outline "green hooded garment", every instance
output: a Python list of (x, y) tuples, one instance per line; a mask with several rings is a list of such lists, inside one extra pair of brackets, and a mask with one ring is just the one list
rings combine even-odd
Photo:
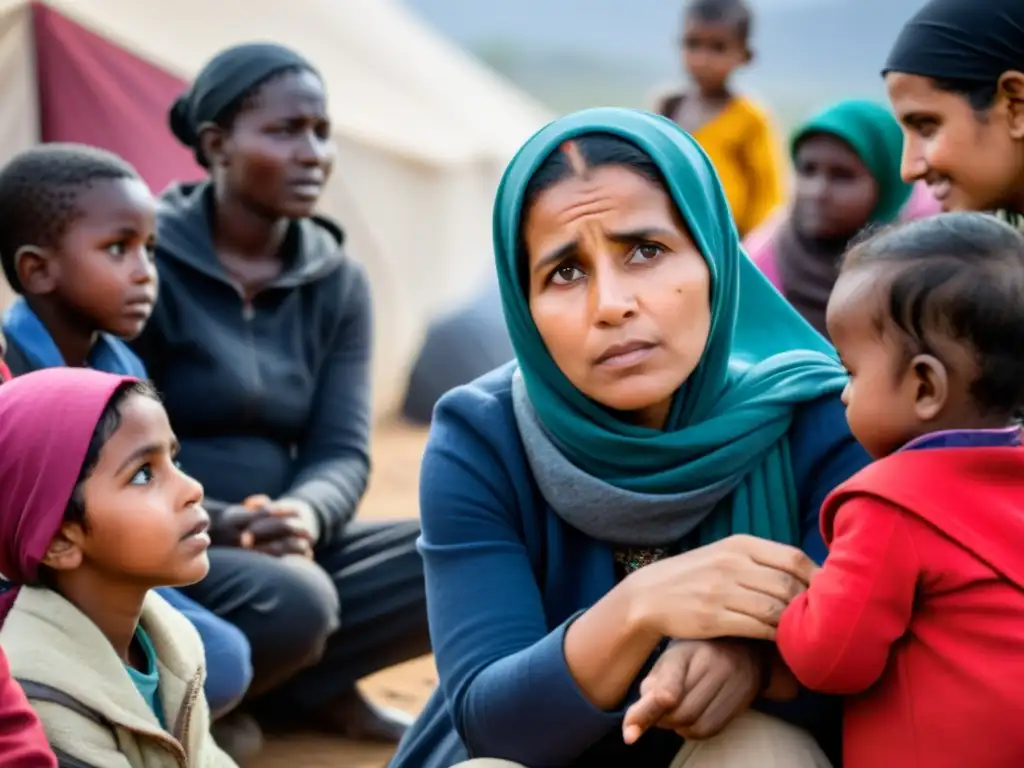
[(874, 102), (862, 100), (846, 100), (822, 110), (800, 126), (791, 138), (791, 154), (795, 159), (798, 146), (808, 135), (827, 134), (836, 137), (848, 145), (866, 166), (878, 185), (878, 199), (869, 222), (884, 224), (896, 221), (912, 194), (913, 186), (902, 180), (900, 167), (903, 145), (903, 134), (898, 122), (887, 108)]

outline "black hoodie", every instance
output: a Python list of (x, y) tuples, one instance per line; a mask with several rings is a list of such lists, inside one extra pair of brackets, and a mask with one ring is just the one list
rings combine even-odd
[(203, 483), (211, 515), (254, 494), (298, 499), (310, 504), (319, 519), (321, 543), (336, 538), (353, 515), (366, 487), (369, 470), (368, 443), (371, 415), (370, 376), (373, 313), (365, 270), (343, 252), (344, 233), (335, 225), (318, 217), (294, 222), (286, 240), (286, 266), (280, 276), (248, 301), (220, 264), (212, 243), (211, 194), (208, 183), (174, 187), (164, 194), (158, 214), (157, 252), (160, 292), (153, 316), (134, 346), (161, 394), (182, 448), (180, 457), (184, 470)]

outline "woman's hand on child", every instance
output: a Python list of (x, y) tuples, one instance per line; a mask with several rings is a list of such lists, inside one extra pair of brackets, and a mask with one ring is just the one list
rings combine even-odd
[(628, 744), (634, 743), (651, 727), (670, 729), (687, 739), (706, 739), (719, 733), (737, 716), (747, 710), (764, 686), (766, 649), (748, 641), (723, 640), (675, 641), (665, 650), (641, 685), (640, 699), (627, 710), (623, 723), (623, 739)]
[(818, 567), (807, 555), (797, 548), (746, 535), (735, 535), (703, 547), (653, 563), (631, 574), (628, 578), (639, 621), (651, 632), (666, 637), (695, 640), (722, 637), (740, 637), (773, 641), (780, 616), (791, 600), (806, 589)]

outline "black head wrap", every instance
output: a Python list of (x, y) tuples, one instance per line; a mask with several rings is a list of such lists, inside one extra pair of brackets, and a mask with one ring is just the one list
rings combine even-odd
[(197, 161), (206, 166), (199, 147), (200, 127), (207, 123), (216, 121), (225, 111), (255, 87), (275, 74), (284, 70), (303, 69), (316, 73), (316, 69), (301, 55), (285, 47), (269, 43), (250, 43), (236, 46), (220, 52), (203, 67), (190, 86), (173, 104), (169, 113), (169, 124), (174, 135), (182, 144), (195, 150)]
[(1024, 71), (1024, 0), (930, 0), (903, 28), (889, 55), (883, 74), (894, 72), (917, 75), (942, 80), (952, 80), (994, 85), (1001, 75), (1010, 70)]

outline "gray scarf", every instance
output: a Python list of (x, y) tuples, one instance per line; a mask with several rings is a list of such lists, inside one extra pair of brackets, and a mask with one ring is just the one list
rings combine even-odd
[(624, 490), (586, 474), (565, 458), (541, 423), (530, 401), (520, 373), (516, 371), (512, 380), (512, 397), (517, 426), (532, 473), (545, 500), (567, 524), (597, 540), (617, 545), (630, 546), (662, 547), (676, 545), (697, 528), (722, 500), (731, 493), (741, 478), (731, 478), (698, 491), (663, 495), (645, 494)]

